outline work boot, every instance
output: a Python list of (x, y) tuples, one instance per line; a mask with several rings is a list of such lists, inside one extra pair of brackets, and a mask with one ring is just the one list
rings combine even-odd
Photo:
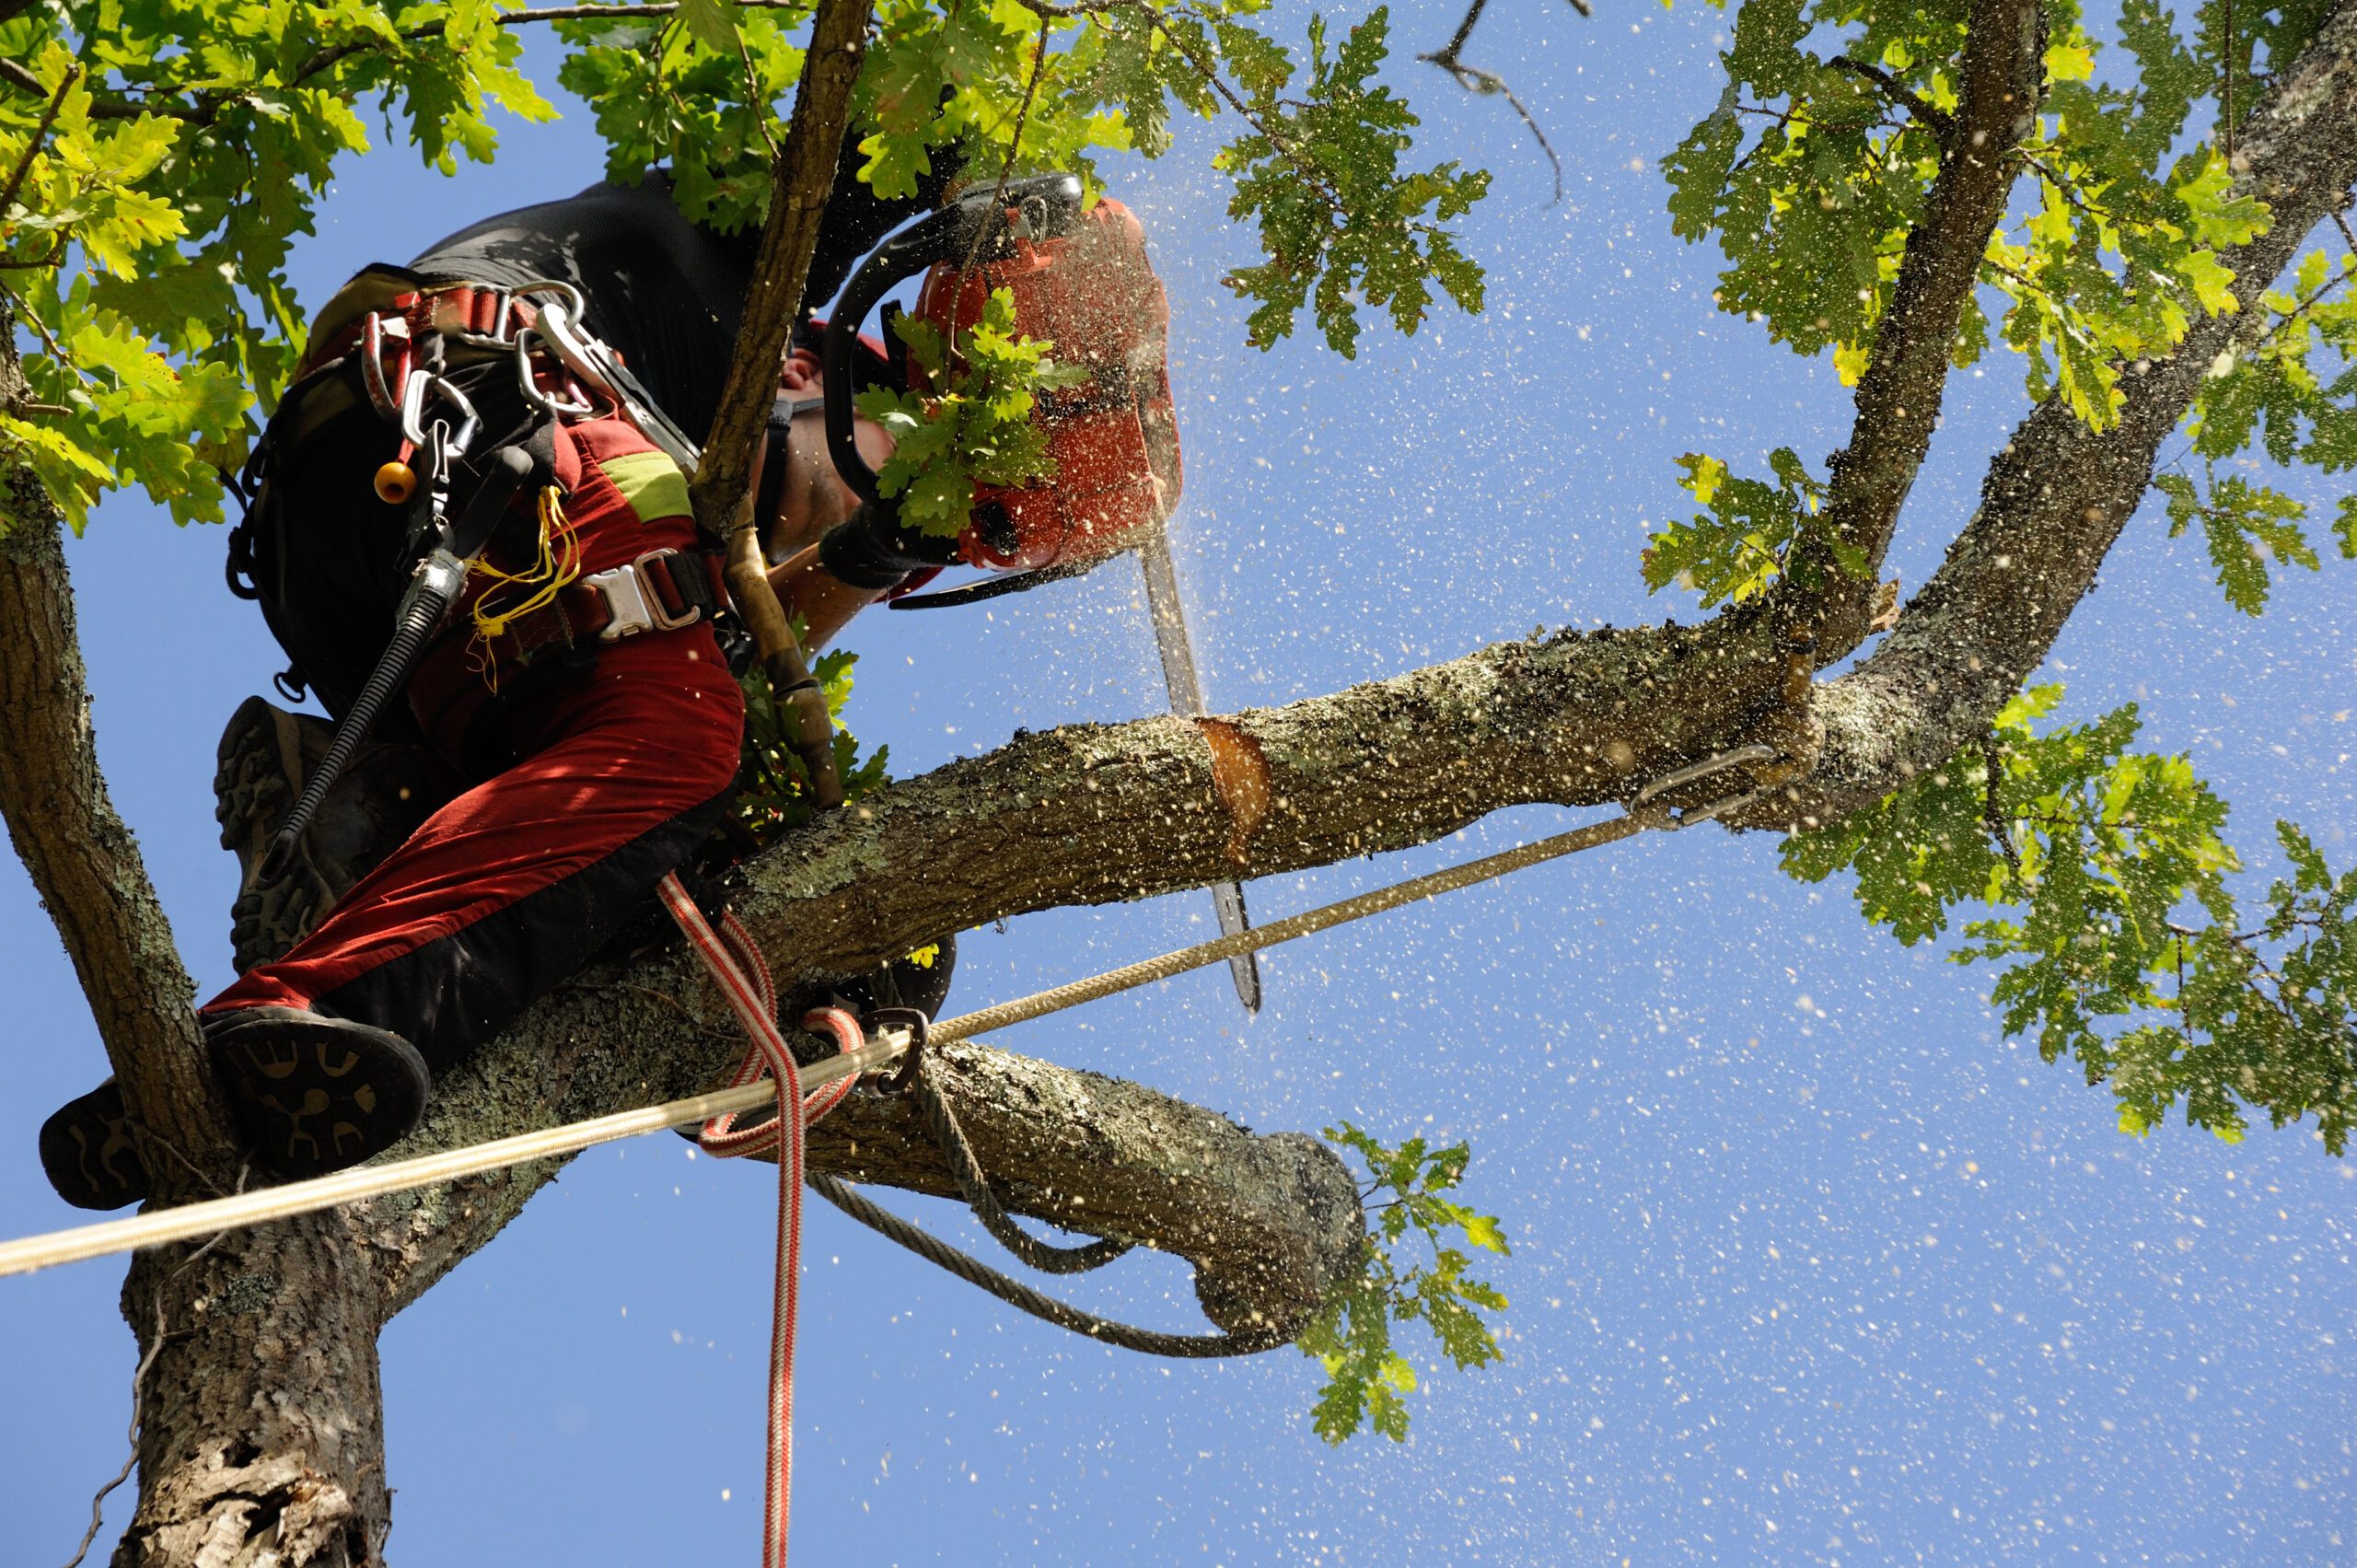
[(222, 845), (238, 855), (243, 874), (232, 912), (234, 963), (239, 974), (282, 957), (312, 930), (344, 893), (395, 849), (453, 792), (439, 768), (421, 748), (381, 739), (365, 740), (315, 816), (277, 881), (262, 886), (258, 876), (260, 862), (333, 738), (334, 726), (322, 717), (282, 711), (257, 695), (239, 705), (219, 744), (215, 787)]
[(41, 1162), (54, 1190), (66, 1202), (83, 1209), (107, 1211), (143, 1202), (152, 1194), (149, 1175), (128, 1124), (124, 1102), (117, 1081), (110, 1076), (101, 1086), (65, 1104), (43, 1123), (37, 1141)]
[(240, 1129), (265, 1166), (292, 1179), (320, 1176), (364, 1161), (386, 1150), (414, 1128), (422, 1115), (431, 1083), (427, 1064), (414, 1047), (400, 1036), (359, 1023), (284, 1007), (255, 1007), (206, 1016), (207, 1051)]

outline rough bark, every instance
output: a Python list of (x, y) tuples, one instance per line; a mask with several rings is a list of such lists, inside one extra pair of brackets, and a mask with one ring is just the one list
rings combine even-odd
[[(1116, 1235), (1182, 1255), (1196, 1266), (1198, 1296), (1213, 1321), (1233, 1328), (1259, 1318), (1298, 1329), (1318, 1308), (1329, 1286), (1355, 1259), (1360, 1211), (1350, 1171), (1318, 1142), (1297, 1134), (1257, 1135), (1224, 1117), (1128, 1082), (966, 1044), (939, 1052), (942, 1086), (1008, 1210), (1092, 1235)], [(723, 1005), (682, 954), (668, 950), (586, 976), (536, 1010), (440, 1086), (414, 1151), (459, 1144), (703, 1091), (733, 1066), (745, 1046)], [(948, 1169), (911, 1103), (861, 1096), (813, 1130), (808, 1163), (842, 1177), (954, 1196)], [(432, 1216), (412, 1226), (402, 1247), (375, 1254), (388, 1301), (397, 1310), (498, 1230), (556, 1167), (506, 1172), (495, 1192), (479, 1188), (463, 1200), (440, 1188), (419, 1197)], [(761, 938), (767, 950), (789, 962), (809, 958), (807, 945)]]
[[(165, 1342), (145, 1378), (139, 1446), (141, 1503), (113, 1561), (124, 1567), (278, 1562), (340, 1564), (367, 1562), (388, 1519), (374, 1340), (383, 1317), (376, 1294), (353, 1288), (343, 1269), (360, 1216), (324, 1214), (227, 1238), (190, 1268), (186, 1246), (137, 1256), (125, 1280), (122, 1307), (145, 1353), (164, 1323)], [(77, 971), (160, 1191), (182, 1201), (229, 1188), (241, 1163), (226, 1115), (200, 1050), (190, 981), (131, 832), (112, 807), (99, 766), (58, 517), (29, 470), (9, 462), (0, 470), (18, 524), (0, 539), (0, 814)], [(0, 398), (19, 401), (13, 325), (0, 309)]]
[(283, 1563), (343, 1568), (374, 1562), (390, 1522), (376, 1342), (382, 1320), (377, 1296), (348, 1277), (366, 1241), (361, 1214), (332, 1213), (226, 1237), (184, 1273), (185, 1248), (137, 1255), (124, 1286), (124, 1310), (146, 1343), (162, 1322), (168, 1338), (145, 1385), (138, 1457), (141, 1480), (139, 1507), (111, 1558), (117, 1568), (258, 1568)]
[[(134, 837), (111, 803), (99, 766), (73, 601), (62, 545), (62, 521), (30, 470), (11, 462), (1, 471), (18, 526), (0, 533), (0, 791), (10, 836), (74, 964), (132, 1113), (155, 1143), (145, 1153), (168, 1191), (226, 1182), (237, 1160), (225, 1109), (203, 1064), (191, 1005), (194, 991)], [(11, 319), (0, 304), (0, 400), (13, 405), (22, 386)]]

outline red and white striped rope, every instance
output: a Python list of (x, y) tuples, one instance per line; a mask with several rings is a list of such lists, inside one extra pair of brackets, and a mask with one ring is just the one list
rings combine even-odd
[[(780, 1179), (762, 1556), (763, 1568), (785, 1568), (792, 1468), (793, 1390), (806, 1129), (846, 1098), (856, 1078), (843, 1078), (804, 1098), (796, 1063), (777, 1025), (774, 981), (757, 946), (732, 912), (724, 912), (717, 935), (673, 873), (658, 885), (663, 902), (753, 1041), (730, 1086), (750, 1085), (767, 1074), (777, 1085), (777, 1115), (759, 1127), (737, 1131), (735, 1112), (704, 1122), (698, 1144), (715, 1157), (732, 1158), (777, 1149)], [(863, 1045), (861, 1028), (849, 1013), (831, 1007), (813, 1011), (801, 1020), (805, 1029), (830, 1029), (846, 1053)]]

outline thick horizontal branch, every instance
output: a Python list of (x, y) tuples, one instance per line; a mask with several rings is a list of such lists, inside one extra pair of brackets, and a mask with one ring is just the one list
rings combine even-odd
[[(1763, 735), (1789, 738), (1794, 661), (1778, 654), (1760, 615), (1726, 616), (1707, 629), (1558, 633), (1302, 703), (1233, 715), (1225, 746), (1255, 778), (1217, 780), (1202, 727), (1172, 718), (1021, 736), (989, 757), (958, 761), (819, 820), (749, 865), (733, 896), (737, 911), (788, 981), (861, 972), (938, 936), (1031, 910), (1131, 900), (1234, 877), (1272, 875), (1430, 841), (1509, 805), (1614, 803), (1677, 765)], [(948, 1054), (955, 1107), (1015, 1212), (1181, 1253), (1198, 1265), (1198, 1291), (1217, 1322), (1237, 1327), (1251, 1312), (1296, 1326), (1354, 1254), (1357, 1214), (1343, 1166), (1311, 1139), (1259, 1137), (1149, 1089), (964, 1046)], [(724, 1010), (681, 958), (661, 953), (580, 977), (439, 1088), (415, 1153), (679, 1097), (710, 1086), (743, 1051)], [(535, 1169), (419, 1195), (378, 1221), (389, 1304), (403, 1304), (496, 1230), (550, 1173)], [(946, 1194), (949, 1174), (917, 1120), (891, 1105), (858, 1102), (814, 1134), (813, 1165), (842, 1175)], [(1713, 794), (1742, 787), (1740, 776), (1713, 782)]]
[(2117, 426), (2091, 434), (2059, 396), (2036, 409), (1993, 461), (1982, 487), (1980, 509), (1878, 649), (1858, 670), (1821, 689), (1816, 710), (1827, 727), (1826, 751), (1804, 800), (1752, 816), (1753, 826), (1784, 826), (1794, 816), (1830, 821), (1869, 804), (1974, 741), (2048, 653), (2145, 494), (2160, 444), (2178, 426), (2218, 356), (2245, 351), (2269, 326), (2258, 298), (2316, 226), (2345, 208), (2357, 172), (2357, 5), (2343, 3), (2262, 98), (2240, 133), (2235, 193), (2262, 198), (2273, 212), (2270, 229), (2247, 245), (2221, 252), (2243, 309), (2198, 320), (2174, 355), (2122, 368), (2124, 405)]

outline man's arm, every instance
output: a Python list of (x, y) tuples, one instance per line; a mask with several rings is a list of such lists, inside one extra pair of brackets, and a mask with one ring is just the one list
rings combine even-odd
[[(827, 449), (822, 414), (814, 410), (795, 418), (783, 446), (789, 470), (780, 492), (778, 513), (768, 527), (765, 542), (772, 558), (784, 553), (787, 558), (769, 572), (769, 581), (787, 614), (801, 616), (807, 629), (803, 642), (810, 653), (829, 644), (859, 611), (877, 600), (885, 590), (856, 588), (841, 583), (819, 564), (818, 541), (827, 530), (856, 510), (860, 500), (839, 477)], [(873, 423), (860, 418), (854, 424), (855, 440), (872, 468), (880, 466), (892, 451), (891, 440)], [(769, 460), (766, 449), (757, 456), (752, 483), (760, 494), (761, 467)]]
[(802, 639), (806, 653), (814, 653), (828, 645), (859, 611), (880, 598), (884, 590), (853, 588), (836, 580), (819, 563), (818, 547), (813, 543), (769, 572), (769, 579), (787, 614), (800, 617), (807, 630)]

